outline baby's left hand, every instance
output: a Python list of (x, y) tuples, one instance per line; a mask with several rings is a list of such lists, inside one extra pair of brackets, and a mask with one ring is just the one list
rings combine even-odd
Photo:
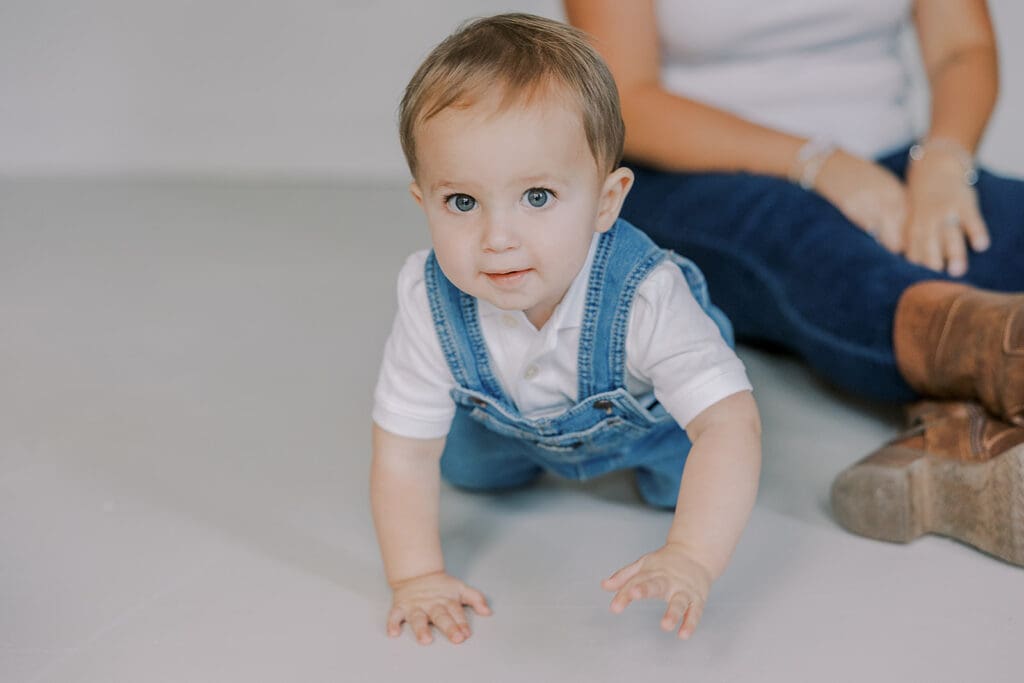
[(648, 598), (662, 598), (669, 604), (661, 622), (661, 629), (671, 632), (682, 619), (677, 636), (682, 639), (689, 638), (695, 630), (703, 612), (712, 581), (711, 573), (693, 558), (679, 545), (669, 543), (656, 551), (646, 554), (635, 562), (619, 570), (603, 581), (601, 586), (608, 591), (617, 591), (610, 607), (612, 612), (619, 614), (634, 600)]

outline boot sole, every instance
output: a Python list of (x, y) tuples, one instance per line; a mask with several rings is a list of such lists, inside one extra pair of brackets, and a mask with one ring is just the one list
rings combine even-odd
[(925, 452), (897, 446), (888, 446), (844, 471), (835, 480), (831, 493), (833, 511), (840, 524), (853, 533), (880, 540), (907, 543), (926, 533), (935, 533), (962, 541), (1013, 564), (1024, 566), (1024, 443), (985, 462), (974, 463), (938, 457)]

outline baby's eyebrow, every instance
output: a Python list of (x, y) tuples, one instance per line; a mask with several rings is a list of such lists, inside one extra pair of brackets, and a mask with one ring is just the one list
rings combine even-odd
[(523, 188), (546, 187), (556, 189), (560, 188), (564, 189), (572, 184), (570, 179), (550, 174), (541, 174), (521, 178), (517, 181)]
[(442, 179), (431, 184), (430, 189), (431, 192), (435, 192), (442, 188), (446, 187), (451, 188), (457, 187), (462, 183), (454, 182), (456, 181), (444, 180)]
[[(566, 184), (562, 179), (550, 174), (535, 174), (518, 178), (513, 182), (517, 185), (527, 188), (543, 185), (547, 185)], [(456, 180), (443, 179), (433, 182), (429, 187), (430, 193), (435, 193), (444, 188), (454, 189), (459, 188), (471, 193), (474, 189), (472, 181), (462, 181)]]

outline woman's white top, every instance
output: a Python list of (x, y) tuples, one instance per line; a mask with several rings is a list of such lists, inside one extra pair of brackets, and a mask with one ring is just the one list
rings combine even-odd
[(911, 142), (914, 134), (909, 104), (910, 70), (902, 37), (910, 25), (911, 0), (660, 0), (656, 3), (661, 45), (663, 85), (671, 92), (725, 109), (752, 121), (801, 136), (829, 138), (850, 151), (871, 158)]

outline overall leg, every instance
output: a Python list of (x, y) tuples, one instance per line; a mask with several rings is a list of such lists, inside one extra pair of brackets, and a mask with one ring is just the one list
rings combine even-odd
[(450, 429), (440, 463), (441, 473), (444, 480), (457, 487), (477, 491), (495, 491), (525, 486), (539, 477), (543, 469), (525, 455), (526, 451), (518, 441), (492, 432), (469, 416), (468, 412), (459, 406)]
[(692, 446), (684, 430), (672, 423), (638, 444), (631, 451), (631, 459), (635, 458), (635, 480), (639, 491), (645, 502), (653, 507), (668, 509), (674, 509), (676, 505), (682, 476), (688, 454)]
[[(635, 470), (636, 482), (641, 495), (648, 504), (658, 508), (674, 509), (677, 501), (683, 469), (692, 444), (683, 428), (672, 421), (630, 450), (632, 456), (642, 460)], [(713, 305), (706, 311), (719, 328), (724, 338), (731, 347), (735, 347), (731, 323), (717, 307)]]

